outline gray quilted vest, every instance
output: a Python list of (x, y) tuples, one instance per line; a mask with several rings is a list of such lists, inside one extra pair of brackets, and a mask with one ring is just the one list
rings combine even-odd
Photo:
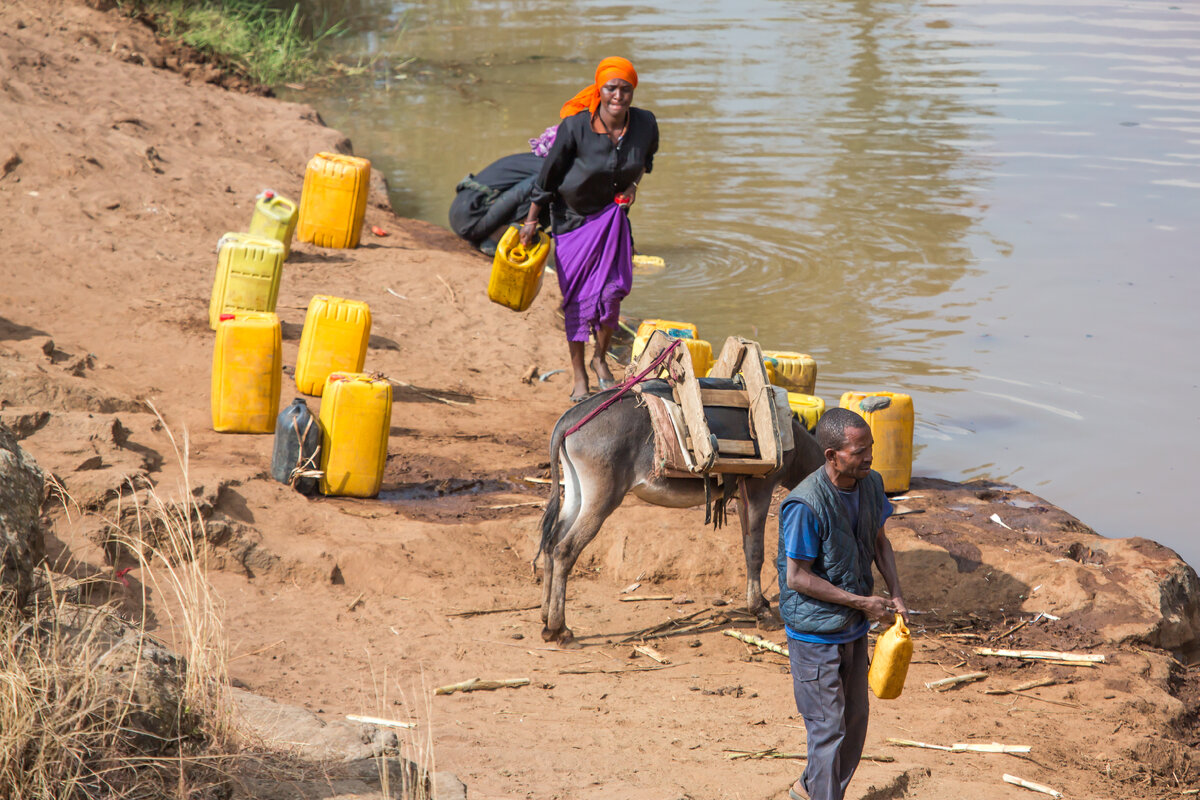
[[(849, 517), (839, 491), (831, 482), (823, 465), (812, 473), (784, 499), (780, 506), (780, 520), (784, 508), (791, 503), (803, 503), (815, 514), (819, 522), (820, 542), (819, 552), (812, 564), (812, 573), (845, 591), (862, 596), (872, 595), (874, 582), (872, 572), (876, 536), (881, 523), (880, 517), (885, 497), (881, 475), (872, 470), (866, 479), (859, 481), (859, 512), (857, 530), (851, 530)], [(777, 560), (780, 595), (780, 611), (783, 621), (794, 631), (800, 633), (831, 634), (861, 623), (863, 614), (849, 607), (825, 602), (797, 592), (786, 585), (787, 570), (783, 528), (781, 523)]]

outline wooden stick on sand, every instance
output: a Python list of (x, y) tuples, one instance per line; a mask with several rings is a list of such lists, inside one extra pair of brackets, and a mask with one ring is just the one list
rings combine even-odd
[(949, 752), (969, 752), (1019, 754), (1028, 754), (1031, 750), (1031, 746), (1021, 745), (1008, 745), (994, 742), (989, 744), (957, 743), (951, 746), (938, 745), (911, 740), (888, 738), (886, 742), (898, 746), (937, 750)]
[(957, 685), (985, 679), (987, 676), (987, 672), (973, 672), (927, 683), (925, 684), (926, 688), (942, 691)]
[(535, 605), (519, 607), (510, 607), (479, 610), (472, 610), (449, 613), (444, 616), (450, 617), (470, 617), (484, 615), (540, 609), (540, 605)]
[(435, 688), (435, 695), (448, 695), (458, 691), (467, 692), (485, 690), (493, 690), (501, 688), (513, 688), (531, 684), (529, 678), (500, 679), (494, 680), (487, 679), (473, 678), (462, 682)]
[[(760, 751), (725, 750), (726, 758), (731, 760), (742, 759), (758, 760), (763, 759), (784, 759), (807, 760), (807, 753), (791, 752), (781, 752), (773, 748)], [(895, 758), (888, 755), (874, 755), (864, 754), (860, 759), (882, 763), (893, 763)]]

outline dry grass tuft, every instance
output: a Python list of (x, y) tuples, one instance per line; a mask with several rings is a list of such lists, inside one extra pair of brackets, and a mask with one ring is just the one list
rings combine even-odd
[[(145, 618), (134, 625), (118, 617), (112, 604), (97, 608), (76, 601), (88, 593), (84, 582), (48, 577), (24, 611), (0, 614), (0, 800), (35, 797), (74, 800), (97, 798), (203, 798), (228, 796), (235, 732), (227, 669), (227, 644), (222, 627), (221, 604), (207, 581), (207, 549), (202, 520), (187, 485), (187, 436), (181, 450), (170, 435), (184, 473), (179, 502), (166, 500), (152, 490), (142, 494), (148, 500), (136, 509), (139, 530), (154, 531), (152, 538), (127, 537), (126, 552), (137, 554), (144, 582), (141, 608), (146, 608), (148, 589), (157, 593), (156, 602), (166, 613), (177, 659), (144, 634)], [(71, 505), (59, 485), (57, 490), (69, 516)]]

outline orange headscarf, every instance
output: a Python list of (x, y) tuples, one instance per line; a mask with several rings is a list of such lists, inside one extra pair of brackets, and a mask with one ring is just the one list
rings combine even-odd
[(600, 88), (613, 78), (618, 78), (629, 82), (636, 88), (638, 81), (637, 73), (632, 63), (623, 57), (609, 57), (602, 60), (596, 69), (594, 85), (588, 86), (563, 105), (560, 111), (560, 118), (567, 118), (585, 109), (594, 113), (600, 104)]

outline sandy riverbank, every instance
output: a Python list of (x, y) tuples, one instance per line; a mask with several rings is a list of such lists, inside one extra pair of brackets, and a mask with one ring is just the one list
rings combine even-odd
[[(712, 632), (656, 640), (671, 667), (637, 672), (626, 634), (712, 604), (736, 626), (744, 579), (739, 536), (703, 529), (701, 511), (671, 511), (628, 501), (586, 553), (571, 585), (568, 615), (585, 648), (566, 652), (542, 645), (536, 610), (449, 618), (447, 612), (534, 605), (540, 590), (529, 566), (545, 489), (523, 478), (545, 475), (547, 435), (569, 392), (564, 376), (523, 384), (525, 369), (565, 367), (565, 351), (555, 327), (553, 286), (522, 316), (488, 303), (484, 292), (488, 263), (441, 228), (393, 216), (377, 186), (366, 220), (390, 232), (351, 252), (296, 246), (279, 295), (286, 364), (294, 364), (307, 299), (320, 292), (367, 300), (375, 317), (368, 367), (411, 385), (396, 392), (383, 501), (306, 499), (269, 480), (270, 437), (216, 435), (209, 428), (211, 337), (206, 318), (218, 237), (246, 225), (255, 195), (266, 186), (298, 198), (305, 162), (316, 151), (350, 146), (306, 107), (238, 93), (168, 69), (151, 32), (133, 22), (71, 2), (19, 0), (0, 9), (0, 238), (5, 250), (0, 321), (0, 416), (79, 505), (54, 512), (50, 555), (108, 571), (98, 537), (133, 474), (175, 492), (181, 472), (146, 400), (189, 442), (190, 476), (218, 543), (214, 583), (226, 601), (234, 681), (253, 692), (305, 707), (330, 720), (352, 713), (420, 719), (433, 727), (438, 765), (466, 781), (471, 797), (779, 798), (800, 768), (795, 760), (730, 760), (724, 750), (804, 750), (784, 660)], [(902, 699), (874, 705), (867, 750), (895, 760), (863, 763), (851, 797), (1021, 797), (999, 779), (1006, 772), (1051, 785), (1073, 797), (1171, 797), (1200, 784), (1200, 765), (1193, 764), (1200, 678), (1175, 658), (1200, 636), (1195, 574), (1170, 551), (1144, 539), (1101, 539), (1066, 512), (1014, 487), (917, 480), (907, 507), (923, 512), (889, 522), (909, 603), (920, 611), (916, 662)], [(1108, 662), (1098, 669), (1005, 662), (971, 652), (982, 645), (1103, 652)], [(997, 741), (1034, 746), (1030, 759), (895, 748), (887, 737), (940, 743)], [(419, 689), (475, 677), (530, 677), (524, 689), (434, 698), (428, 719)], [(645, 592), (689, 596), (689, 605), (617, 602), (619, 590), (637, 579)], [(923, 689), (922, 683), (977, 669), (989, 679), (942, 694)], [(1046, 676), (1062, 682), (1021, 696), (984, 693)], [(1001, 634), (1041, 610), (1059, 616)]]

